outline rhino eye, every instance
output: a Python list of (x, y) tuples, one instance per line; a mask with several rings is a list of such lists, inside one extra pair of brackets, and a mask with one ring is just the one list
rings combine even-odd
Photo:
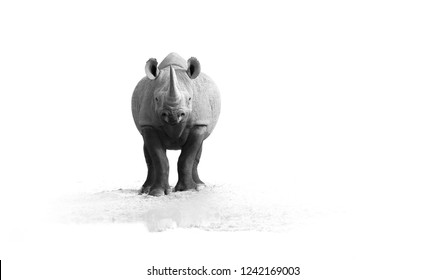
[(158, 101), (158, 98), (156, 96), (155, 100)]
[(191, 97), (189, 97), (189, 102), (191, 99)]

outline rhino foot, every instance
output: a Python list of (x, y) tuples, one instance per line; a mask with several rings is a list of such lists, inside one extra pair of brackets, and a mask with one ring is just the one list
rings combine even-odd
[(171, 191), (170, 187), (166, 187), (168, 188), (152, 188), (149, 192), (148, 194), (152, 196), (160, 196), (167, 195), (171, 193)]
[(180, 191), (197, 190), (197, 184), (194, 182), (190, 182), (186, 184), (187, 183), (181, 182), (179, 181), (175, 187), (174, 191), (176, 192)]
[(151, 189), (148, 194), (152, 196), (163, 196), (165, 193), (165, 189), (161, 188), (154, 188), (156, 189)]
[(207, 186), (203, 183), (197, 183), (196, 191), (197, 190), (198, 191), (202, 190)]
[(160, 196), (167, 195), (171, 193), (171, 189), (170, 187), (166, 188), (162, 188), (160, 187), (156, 188), (149, 186), (142, 186), (141, 190), (138, 193), (139, 195), (146, 194), (153, 196)]
[(149, 186), (143, 185), (140, 190), (139, 189), (138, 195), (146, 194), (149, 193), (151, 187)]

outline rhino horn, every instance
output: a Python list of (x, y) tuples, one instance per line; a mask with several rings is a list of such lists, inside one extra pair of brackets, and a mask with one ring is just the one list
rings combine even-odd
[(168, 98), (167, 99), (169, 104), (177, 104), (180, 102), (181, 98), (179, 91), (177, 87), (177, 77), (174, 69), (173, 66), (170, 66), (170, 81)]

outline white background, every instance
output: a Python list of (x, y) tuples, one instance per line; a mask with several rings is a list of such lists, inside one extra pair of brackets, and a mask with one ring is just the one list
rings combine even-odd
[[(1, 189), (1, 229), (0, 256), (4, 279), (24, 279), (32, 276), (37, 279), (149, 279), (144, 271), (151, 266), (237, 267), (260, 265), (302, 266), (302, 279), (445, 279), (445, 194), (446, 144), (445, 121), (446, 30), (445, 8), (440, 1), (227, 1), (216, 3), (209, 1), (2, 1), (0, 5), (1, 51), (0, 55)], [(205, 143), (201, 167), (202, 176), (215, 183), (272, 188), (297, 200), (296, 204), (324, 217), (288, 233), (230, 232), (210, 232), (182, 229), (160, 233), (149, 233), (141, 225), (55, 225), (41, 222), (49, 199), (56, 194), (71, 192), (76, 184), (89, 188), (117, 188), (121, 184), (143, 179), (145, 171), (141, 138), (134, 126), (130, 109), (130, 98), (135, 85), (144, 74), (144, 63), (152, 56), (160, 61), (172, 50), (185, 58), (196, 56), (201, 62), (202, 70), (216, 80), (222, 95), (222, 113), (216, 130)]]

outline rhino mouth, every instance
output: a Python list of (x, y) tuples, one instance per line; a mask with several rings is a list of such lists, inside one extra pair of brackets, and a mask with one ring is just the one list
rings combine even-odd
[(172, 111), (168, 110), (163, 110), (160, 115), (161, 120), (165, 123), (171, 126), (177, 125), (181, 123), (186, 119), (187, 115), (185, 111), (180, 109), (181, 110), (176, 110)]
[(167, 121), (166, 123), (171, 126), (174, 126), (182, 123), (184, 121), (180, 120), (176, 121), (174, 120), (170, 120), (172, 121)]

